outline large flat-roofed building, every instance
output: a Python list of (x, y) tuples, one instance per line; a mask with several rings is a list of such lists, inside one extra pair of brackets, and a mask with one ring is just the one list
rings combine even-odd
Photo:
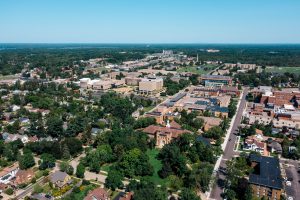
[(279, 200), (281, 195), (283, 191), (283, 187), (281, 173), (279, 164), (279, 160), (277, 158), (271, 157), (262, 156), (254, 154), (251, 154), (250, 157), (251, 167), (255, 170), (249, 176), (249, 183), (253, 191), (253, 195), (258, 198), (266, 197), (268, 199), (275, 200)]
[(224, 85), (231, 85), (232, 83), (232, 78), (228, 76), (212, 75), (202, 75), (200, 78), (200, 82), (206, 86), (220, 86), (220, 87)]
[(139, 83), (139, 92), (143, 94), (152, 94), (157, 92), (161, 90), (162, 90), (163, 86), (163, 79), (161, 78), (143, 78)]
[(120, 86), (125, 84), (125, 79), (118, 80), (114, 79), (106, 79), (104, 80), (100, 79), (96, 79), (92, 80), (89, 78), (84, 78), (80, 79), (80, 87), (83, 89), (101, 90), (105, 90), (116, 87)]
[(134, 86), (138, 86), (140, 81), (142, 80), (142, 78), (134, 77), (125, 77), (125, 84), (127, 85)]

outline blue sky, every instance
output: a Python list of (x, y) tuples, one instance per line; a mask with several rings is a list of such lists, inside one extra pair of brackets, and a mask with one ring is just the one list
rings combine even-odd
[(0, 43), (20, 42), (29, 43), (300, 43), (300, 0), (295, 0), (0, 0)]

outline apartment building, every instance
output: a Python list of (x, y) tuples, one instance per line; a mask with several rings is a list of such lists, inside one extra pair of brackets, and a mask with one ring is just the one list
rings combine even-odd
[(249, 183), (253, 191), (253, 196), (254, 196), (258, 198), (262, 198), (264, 197), (268, 199), (275, 200), (279, 200), (281, 195), (283, 191), (283, 187), (281, 173), (279, 164), (279, 160), (277, 158), (271, 157), (262, 156), (254, 154), (251, 154), (250, 157), (251, 166), (254, 170), (253, 171), (249, 176)]

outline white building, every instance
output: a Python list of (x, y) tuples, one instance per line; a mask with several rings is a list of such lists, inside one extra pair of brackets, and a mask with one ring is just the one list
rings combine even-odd
[(14, 163), (13, 165), (6, 167), (2, 170), (0, 172), (0, 183), (7, 184), (11, 181), (10, 180), (14, 178), (19, 169), (19, 167), (18, 163)]

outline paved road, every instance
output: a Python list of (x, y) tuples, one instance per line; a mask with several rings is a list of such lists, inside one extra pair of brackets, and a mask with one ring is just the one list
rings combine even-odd
[[(241, 124), (242, 115), (245, 107), (246, 105), (246, 95), (248, 94), (248, 90), (249, 89), (245, 88), (243, 94), (240, 104), (238, 108), (236, 116), (234, 121), (233, 122), (232, 128), (229, 137), (229, 139), (226, 145), (222, 159), (220, 164), (220, 168), (226, 168), (226, 161), (232, 159), (233, 156), (238, 154), (238, 153), (234, 151), (235, 143), (237, 136), (233, 133), (236, 133), (239, 125)], [(225, 176), (221, 173), (217, 173), (216, 179), (216, 183), (213, 188), (210, 194), (209, 198), (211, 199), (215, 199), (217, 200), (222, 199), (221, 195), (223, 191), (223, 184), (225, 180)]]

